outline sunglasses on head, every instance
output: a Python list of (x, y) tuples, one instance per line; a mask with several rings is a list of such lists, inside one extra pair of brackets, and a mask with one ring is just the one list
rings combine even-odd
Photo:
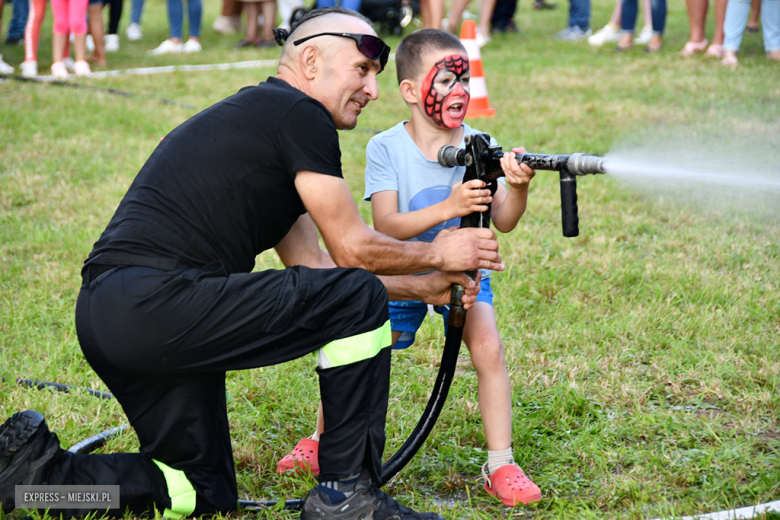
[(380, 72), (384, 69), (389, 57), (390, 51), (390, 47), (378, 37), (366, 34), (342, 33), (326, 32), (316, 34), (294, 41), (293, 44), (297, 46), (313, 38), (321, 36), (337, 36), (352, 39), (356, 44), (358, 49), (362, 54), (370, 59), (380, 61)]

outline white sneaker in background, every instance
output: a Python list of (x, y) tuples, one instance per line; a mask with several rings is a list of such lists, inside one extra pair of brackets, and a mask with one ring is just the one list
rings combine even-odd
[(82, 60), (83, 61), (76, 61), (74, 67), (74, 71), (76, 76), (87, 76), (91, 74), (91, 70), (89, 65), (87, 62)]
[(104, 37), (105, 52), (118, 52), (120, 48), (120, 40), (118, 34), (106, 34)]
[(27, 78), (33, 78), (38, 76), (37, 61), (24, 61), (20, 66), (21, 76)]
[(0, 73), (5, 74), (13, 74), (14, 72), (14, 68), (5, 62), (3, 61), (2, 56), (0, 53)]
[(189, 39), (182, 47), (182, 52), (187, 53), (192, 53), (199, 52), (203, 49), (199, 41), (194, 39)]
[(476, 42), (477, 44), (480, 48), (485, 46), (486, 45), (491, 41), (491, 37), (482, 35), (480, 31), (478, 29), (476, 32)]
[(73, 73), (75, 72), (75, 63), (74, 59), (70, 57), (67, 57), (62, 60), (68, 72)]
[(441, 25), (441, 29), (446, 32), (450, 32), (449, 29), (449, 22), (448, 18), (444, 18), (442, 21)]
[(55, 62), (51, 67), (51, 75), (55, 78), (67, 78), (69, 74), (63, 62)]
[(567, 41), (577, 42), (585, 39), (592, 35), (592, 30), (583, 31), (579, 26), (570, 26), (556, 34), (555, 37), (560, 40)]
[(634, 43), (638, 45), (647, 45), (650, 41), (653, 34), (653, 30), (652, 26), (645, 25), (637, 37), (634, 39)]
[(131, 23), (126, 30), (126, 36), (129, 41), (137, 41), (142, 39), (143, 34), (140, 25), (136, 23)]
[[(237, 32), (232, 17), (225, 16), (219, 15), (215, 20), (212, 27), (214, 31), (220, 34), (226, 35), (231, 34)], [(239, 26), (240, 24), (240, 17), (239, 19)]]
[(88, 52), (93, 52), (95, 48), (94, 43), (94, 41), (92, 35), (88, 34), (86, 37), (86, 48)]
[(592, 35), (588, 37), (588, 42), (591, 46), (598, 47), (608, 43), (617, 43), (620, 39), (620, 28), (608, 24)]
[(183, 53), (183, 47), (182, 43), (175, 43), (169, 39), (167, 39), (161, 43), (158, 47), (154, 49), (149, 51), (148, 54), (155, 55), (167, 54), (174, 53)]

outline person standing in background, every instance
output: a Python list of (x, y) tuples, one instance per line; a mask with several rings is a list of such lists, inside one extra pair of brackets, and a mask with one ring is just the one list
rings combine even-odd
[[(638, 9), (637, 0), (622, 0), (621, 29), (621, 37), (615, 50), (622, 51), (627, 50), (633, 46), (634, 40), (634, 33)], [(666, 0), (651, 0), (652, 22), (652, 36), (644, 51), (651, 53), (658, 52), (662, 49), (663, 43), (663, 35), (667, 12), (667, 7)]]
[[(243, 48), (252, 46), (257, 48), (268, 47), (274, 47), (276, 44), (273, 37), (273, 30), (276, 18), (276, 0), (242, 0), (243, 8), (246, 14), (247, 22), (245, 38), (236, 44), (234, 48)], [(263, 23), (262, 37), (258, 37), (258, 32), (259, 22), (258, 17), (262, 11)]]
[(420, 13), (423, 24), (423, 28), (442, 29), (442, 21), (444, 16), (445, 10), (444, 0), (420, 0)]
[[(751, 0), (730, 0), (728, 4), (724, 24), (724, 53), (722, 64), (728, 66), (738, 66), (737, 54), (751, 9)], [(780, 0), (762, 0), (760, 8), (765, 52), (768, 59), (780, 62)]]
[(590, 36), (592, 33), (589, 26), (590, 11), (591, 9), (590, 0), (569, 0), (569, 17), (568, 26), (556, 34), (555, 38), (565, 41), (580, 41)]
[[(5, 74), (14, 74), (14, 68), (5, 62), (4, 62), (2, 58), (2, 54), (0, 54), (0, 73)], [(2, 31), (2, 16), (4, 4), (4, 0), (0, 0), (0, 38)]]
[(81, 76), (90, 75), (91, 71), (86, 59), (86, 44), (87, 24), (86, 20), (87, 8), (87, 0), (52, 0), (52, 10), (54, 17), (53, 38), (52, 42), (54, 62), (51, 67), (52, 76), (60, 78), (68, 76), (68, 70), (62, 59), (68, 40), (69, 31), (73, 33), (76, 59), (74, 66), (75, 75)]
[(168, 14), (170, 30), (170, 38), (164, 41), (156, 48), (150, 51), (149, 54), (156, 55), (175, 53), (192, 53), (201, 51), (202, 47), (200, 41), (201, 19), (202, 15), (202, 5), (201, 0), (187, 0), (188, 7), (189, 29), (189, 38), (186, 43), (182, 43), (183, 25), (183, 0), (167, 0)]
[[(220, 34), (227, 35), (236, 33), (242, 31), (241, 17), (242, 3), (237, 0), (223, 0), (221, 14), (215, 20), (212, 26), (213, 30)], [(143, 2), (143, 0), (133, 0), (136, 1)], [(140, 23), (140, 14), (139, 21)]]
[[(622, 0), (617, 0), (610, 21), (602, 28), (589, 37), (588, 41), (591, 46), (598, 47), (606, 43), (616, 43), (620, 41), (621, 31), (622, 9)], [(646, 45), (650, 42), (653, 33), (651, 0), (642, 0), (642, 10), (644, 21), (644, 26), (638, 37), (635, 38), (633, 43), (639, 45)]]
[[(496, 0), (481, 0), (479, 8), (479, 20), (476, 39), (478, 46), (482, 47), (490, 42), (490, 24), (496, 3)], [(471, 0), (453, 0), (452, 6), (450, 12), (447, 22), (447, 31), (457, 34), (463, 14)]]
[(24, 37), (24, 31), (29, 11), (28, 0), (14, 0), (11, 20), (9, 26), (5, 42), (7, 45), (11, 45), (21, 43)]
[(689, 39), (680, 53), (687, 58), (697, 53), (706, 52), (706, 55), (713, 57), (721, 58), (723, 54), (724, 28), (724, 24), (728, 0), (715, 0), (715, 32), (711, 45), (705, 36), (705, 26), (709, 4), (709, 0), (686, 0), (686, 4), (690, 29), (690, 34)]
[[(24, 39), (25, 51), (25, 60), (20, 66), (21, 73), (22, 77), (36, 77), (38, 74), (38, 48), (40, 37), (40, 32), (45, 14), (47, 0), (29, 0), (29, 12), (25, 29)], [(69, 41), (66, 37), (64, 47), (60, 56), (67, 70), (72, 70), (74, 65), (73, 61), (69, 56)]]

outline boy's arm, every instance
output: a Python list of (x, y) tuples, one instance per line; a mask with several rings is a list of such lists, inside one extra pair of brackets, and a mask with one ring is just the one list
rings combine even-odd
[(515, 154), (525, 152), (525, 148), (516, 148), (509, 152), (505, 153), (501, 159), (501, 166), (506, 178), (507, 189), (499, 182), (492, 208), (492, 217), (495, 228), (503, 233), (507, 233), (513, 230), (524, 213), (526, 208), (529, 183), (535, 175), (535, 171), (525, 164), (518, 165)]
[(453, 186), (451, 194), (446, 200), (419, 210), (402, 213), (398, 211), (398, 192), (391, 190), (376, 192), (371, 197), (373, 219), (375, 230), (399, 240), (404, 240), (415, 237), (427, 231), (440, 223), (475, 212), (481, 212), (487, 209), (486, 203), (492, 201), (489, 189), (482, 189), (485, 185), (484, 181), (474, 180), (466, 183), (458, 183)]

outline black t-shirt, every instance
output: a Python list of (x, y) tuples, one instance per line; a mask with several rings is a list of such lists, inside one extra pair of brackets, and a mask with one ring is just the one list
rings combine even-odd
[(138, 174), (85, 264), (150, 266), (168, 270), (180, 267), (202, 267), (218, 260), (229, 273), (252, 271), (257, 254), (278, 244), (305, 210), (294, 184), (296, 171), (304, 170), (341, 177), (341, 156), (336, 128), (332, 117), (322, 104), (281, 80), (270, 78), (258, 86), (246, 88), (189, 119), (164, 138)]

